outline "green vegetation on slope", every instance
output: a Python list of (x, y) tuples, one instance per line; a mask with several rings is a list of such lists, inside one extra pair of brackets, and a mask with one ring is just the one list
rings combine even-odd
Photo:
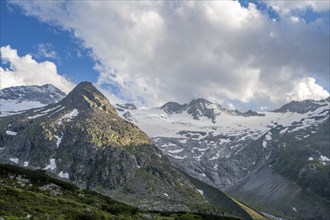
[(123, 219), (127, 220), (132, 219), (197, 219), (237, 219), (232, 217), (227, 217), (196, 213), (176, 212), (146, 211), (142, 211), (137, 208), (118, 202), (100, 194), (87, 190), (83, 190), (70, 183), (66, 182), (50, 177), (43, 171), (34, 171), (10, 165), (0, 165), (0, 216), (6, 220), (13, 219), (66, 219)]

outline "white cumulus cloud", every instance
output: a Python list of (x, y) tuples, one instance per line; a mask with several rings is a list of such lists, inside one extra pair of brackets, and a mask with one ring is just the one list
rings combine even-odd
[[(44, 22), (72, 32), (82, 43), (84, 47), (90, 48), (97, 63), (94, 68), (99, 71), (98, 86), (110, 85), (118, 89), (121, 96), (127, 97), (137, 104), (149, 106), (160, 105), (167, 101), (186, 102), (193, 98), (200, 97), (218, 99), (228, 102), (235, 100), (243, 102), (254, 102), (261, 106), (277, 106), (286, 102), (287, 94), (291, 92), (295, 86), (294, 82), (310, 77), (329, 83), (329, 31), (322, 32), (303, 22), (292, 22), (289, 18), (275, 22), (251, 3), (245, 8), (237, 1), (145, 1), (141, 2), (129, 1), (122, 2), (112, 1), (10, 1), (14, 5), (19, 6), (26, 15), (35, 17)], [(315, 76), (309, 73), (317, 73)]]
[(52, 62), (46, 61), (38, 63), (37, 61), (33, 59), (31, 55), (19, 56), (16, 50), (7, 45), (8, 46), (1, 47), (0, 51), (1, 53), (1, 61), (4, 63), (9, 65), (9, 68), (4, 68), (0, 67), (0, 71), (1, 89), (13, 86), (28, 85), (35, 85), (52, 84), (67, 93), (71, 91), (74, 86), (74, 84), (58, 73), (56, 65)]
[(324, 88), (317, 84), (315, 79), (313, 78), (305, 78), (296, 83), (293, 89), (288, 95), (287, 99), (290, 101), (294, 100), (296, 101), (300, 101), (308, 99), (312, 99), (317, 100), (328, 98), (330, 94)]
[(260, 0), (266, 4), (270, 5), (275, 10), (280, 13), (284, 15), (288, 15), (289, 14), (293, 11), (300, 10), (305, 10), (309, 8), (316, 12), (320, 12), (325, 11), (330, 9), (330, 4), (328, 0), (302, 0), (304, 1), (294, 0), (281, 1), (275, 0)]

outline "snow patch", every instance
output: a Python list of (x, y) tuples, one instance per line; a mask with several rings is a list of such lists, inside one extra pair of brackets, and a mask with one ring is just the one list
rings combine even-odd
[(6, 130), (6, 134), (8, 135), (12, 135), (13, 136), (17, 135), (17, 132), (12, 131), (8, 130)]
[(10, 158), (9, 160), (17, 164), (19, 163), (19, 158)]
[(26, 117), (29, 119), (33, 119), (46, 115), (46, 113), (44, 114), (35, 114), (37, 115)]
[(297, 212), (297, 209), (294, 207), (292, 208), (294, 212)]
[(168, 154), (168, 155), (176, 159), (180, 159), (181, 160), (186, 158), (187, 156), (186, 155), (182, 157), (181, 156), (173, 155), (169, 153)]
[(199, 148), (195, 147), (192, 149), (197, 150), (201, 152), (205, 151), (209, 149), (209, 147), (205, 148)]
[(175, 147), (178, 145), (171, 143), (167, 143), (169, 144), (164, 144), (159, 147)]
[(167, 197), (168, 197), (170, 196), (166, 193), (162, 193)]
[(320, 157), (321, 161), (330, 161), (330, 159), (328, 157), (321, 155)]
[(309, 157), (308, 161), (309, 159), (309, 161), (313, 161), (313, 157)]
[(62, 178), (69, 179), (69, 174), (66, 172), (65, 174), (62, 170), (58, 175)]
[(41, 113), (45, 114), (49, 113), (49, 112), (54, 110), (62, 106), (60, 105), (57, 106), (53, 108), (48, 109), (41, 112)]
[(201, 195), (205, 195), (204, 194), (203, 190), (197, 189), (197, 190)]
[(180, 149), (172, 150), (168, 150), (169, 153), (179, 153), (183, 151), (185, 149), (181, 148)]
[(272, 133), (270, 132), (269, 131), (265, 137), (266, 140), (268, 141), (272, 140), (272, 136), (271, 138)]
[(24, 161), (23, 166), (26, 167), (30, 164), (29, 163), (28, 161)]
[(264, 140), (263, 139), (262, 145), (265, 149), (267, 146), (267, 142)]
[(187, 142), (187, 139), (181, 139), (183, 140), (179, 140), (179, 142), (184, 144), (185, 143)]
[(77, 115), (78, 117), (79, 111), (76, 109), (75, 109), (69, 113), (66, 114), (62, 116), (59, 120), (58, 124), (61, 124), (63, 120), (67, 122), (69, 122), (73, 120)]
[(65, 107), (61, 107), (61, 108), (53, 112), (49, 115), (46, 117), (49, 117), (59, 112), (64, 109), (65, 109)]
[(215, 160), (219, 158), (220, 156), (220, 152), (217, 152), (216, 155), (209, 159), (209, 160), (213, 161), (211, 160)]
[(50, 164), (45, 167), (44, 170), (49, 170), (47, 169), (54, 170), (56, 167), (56, 163), (54, 158), (53, 158), (51, 159), (50, 160)]
[(285, 128), (279, 132), (279, 134), (283, 134), (287, 132), (288, 128), (287, 126), (286, 128)]
[(60, 137), (56, 135), (53, 136), (57, 139), (56, 146), (57, 144), (57, 148), (58, 148), (62, 140), (63, 136), (61, 137)]

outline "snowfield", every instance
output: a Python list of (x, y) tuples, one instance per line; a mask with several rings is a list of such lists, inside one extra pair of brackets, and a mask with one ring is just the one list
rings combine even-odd
[[(179, 114), (169, 114), (164, 117), (164, 111), (157, 108), (145, 109), (129, 110), (129, 111), (134, 119), (134, 123), (138, 126), (151, 137), (161, 137), (184, 138), (184, 136), (179, 134), (180, 131), (193, 131), (211, 133), (215, 136), (216, 135), (224, 134), (228, 136), (243, 136), (247, 138), (257, 139), (261, 136), (269, 131), (270, 129), (280, 125), (283, 127), (281, 134), (288, 132), (292, 132), (306, 128), (319, 123), (325, 120), (329, 117), (329, 105), (318, 108), (318, 109), (313, 112), (308, 112), (303, 114), (288, 112), (284, 113), (270, 112), (261, 112), (261, 114), (265, 114), (265, 116), (252, 116), (248, 117), (226, 114), (224, 113), (216, 117), (216, 122), (214, 123), (208, 118), (201, 116), (199, 120), (195, 120), (186, 112)], [(271, 133), (266, 135), (266, 141), (271, 140)], [(230, 139), (222, 139), (223, 142), (230, 142)], [(320, 120), (315, 117), (315, 116), (324, 117)], [(193, 139), (203, 139), (203, 135), (198, 138)], [(121, 116), (126, 112), (119, 112)], [(293, 125), (294, 123), (298, 123), (298, 125)], [(187, 140), (183, 139), (183, 143)]]

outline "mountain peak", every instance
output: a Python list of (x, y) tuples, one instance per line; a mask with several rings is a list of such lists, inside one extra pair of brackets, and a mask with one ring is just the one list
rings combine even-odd
[(63, 102), (66, 107), (70, 107), (79, 109), (84, 110), (89, 110), (97, 108), (102, 108), (100, 109), (106, 110), (115, 114), (117, 114), (115, 110), (112, 106), (107, 98), (96, 88), (95, 88), (93, 84), (89, 82), (81, 82), (69, 93), (67, 97), (63, 99)]
[(69, 95), (73, 93), (77, 93), (77, 92), (81, 93), (81, 91), (97, 92), (99, 91), (93, 86), (94, 85), (90, 82), (85, 81), (81, 82), (71, 91)]
[(189, 104), (190, 105), (201, 103), (206, 104), (211, 104), (211, 102), (203, 98), (195, 98), (197, 99), (193, 99)]
[(167, 102), (167, 103), (160, 107), (160, 109), (164, 110), (166, 113), (170, 114), (177, 113), (175, 114), (182, 113), (185, 109), (186, 111), (187, 104), (182, 105), (175, 102)]

